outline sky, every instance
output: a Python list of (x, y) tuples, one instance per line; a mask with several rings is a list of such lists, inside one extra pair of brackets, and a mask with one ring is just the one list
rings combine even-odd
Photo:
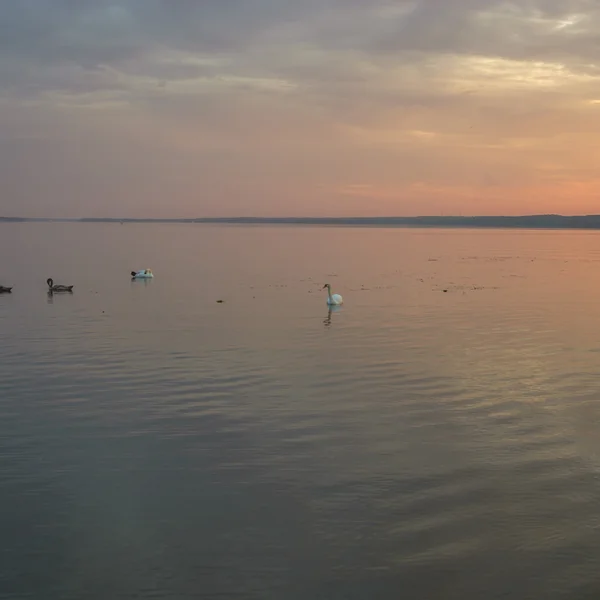
[(552, 213), (600, 213), (600, 0), (395, 0), (0, 0), (0, 216), (52, 217), (132, 217), (470, 215)]

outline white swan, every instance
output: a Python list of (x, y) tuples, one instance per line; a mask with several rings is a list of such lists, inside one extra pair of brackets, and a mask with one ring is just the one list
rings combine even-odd
[(330, 284), (325, 284), (322, 289), (323, 289), (327, 288), (328, 292), (327, 304), (330, 305), (339, 305), (343, 304), (343, 299), (341, 295), (337, 294), (331, 294), (331, 288)]
[(134, 279), (138, 279), (153, 278), (154, 276), (151, 269), (142, 269), (144, 270), (136, 271), (131, 271), (131, 277)]

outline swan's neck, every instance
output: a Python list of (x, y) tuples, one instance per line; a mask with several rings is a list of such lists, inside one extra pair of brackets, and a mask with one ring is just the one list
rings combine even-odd
[(331, 302), (332, 300), (331, 287), (329, 286), (327, 286), (328, 298)]

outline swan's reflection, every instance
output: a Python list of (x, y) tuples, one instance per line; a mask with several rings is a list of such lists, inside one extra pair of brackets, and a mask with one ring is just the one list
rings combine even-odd
[[(53, 304), (54, 302), (54, 297), (56, 292), (53, 291), (49, 289), (47, 292), (47, 303), (49, 304)], [(58, 294), (61, 295), (73, 295), (73, 291), (69, 290), (68, 292), (60, 293)]]
[(327, 317), (323, 320), (325, 327), (330, 327), (332, 323), (331, 315), (334, 313), (341, 311), (342, 307), (343, 306), (335, 305), (329, 305), (328, 308), (328, 313)]

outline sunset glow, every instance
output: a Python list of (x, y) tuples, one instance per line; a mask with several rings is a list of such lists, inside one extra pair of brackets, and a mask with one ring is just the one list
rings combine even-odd
[(140, 217), (255, 216), (362, 216), (451, 214), (600, 213), (600, 65), (594, 40), (600, 21), (600, 8), (588, 1), (511, 3), (492, 0), (455, 0), (294, 2), (287, 0), (69, 2), (34, 0), (26, 2), (4, 2), (0, 7), (0, 104), (2, 197), (0, 215), (61, 217), (104, 216)]

